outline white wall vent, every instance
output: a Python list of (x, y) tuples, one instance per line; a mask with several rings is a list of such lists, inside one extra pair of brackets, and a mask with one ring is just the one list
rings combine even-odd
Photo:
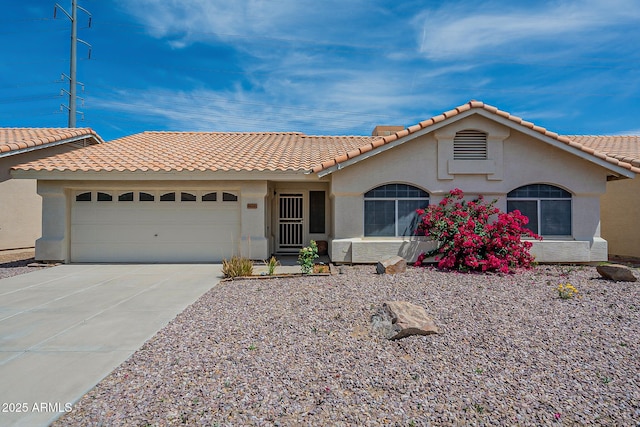
[(475, 130), (464, 130), (456, 133), (453, 144), (454, 150), (454, 160), (487, 160), (487, 134), (483, 132)]

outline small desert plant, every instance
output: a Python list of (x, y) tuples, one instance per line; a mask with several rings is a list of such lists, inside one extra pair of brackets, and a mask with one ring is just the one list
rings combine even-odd
[(579, 293), (576, 287), (575, 287), (569, 283), (563, 284), (562, 283), (558, 285), (557, 290), (560, 298), (563, 299), (570, 299), (575, 297), (579, 297)]
[(270, 276), (274, 275), (276, 268), (276, 267), (280, 265), (280, 262), (274, 257), (276, 256), (273, 256), (268, 260), (263, 261), (268, 270), (267, 274)]
[(310, 274), (313, 270), (314, 263), (315, 259), (319, 257), (318, 253), (318, 249), (315, 241), (311, 240), (309, 246), (300, 249), (298, 259), (298, 263), (301, 267), (303, 274)]
[(223, 264), (222, 271), (225, 277), (230, 278), (246, 276), (251, 276), (253, 273), (253, 264), (251, 260), (246, 258), (237, 256), (233, 256), (230, 260), (223, 260)]

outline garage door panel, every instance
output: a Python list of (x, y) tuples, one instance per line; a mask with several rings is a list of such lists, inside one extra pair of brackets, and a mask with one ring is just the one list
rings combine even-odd
[(207, 229), (205, 224), (185, 224), (180, 226), (168, 225), (161, 227), (146, 224), (136, 225), (115, 225), (114, 229), (110, 229), (109, 224), (75, 224), (73, 231), (73, 240), (74, 244), (85, 243), (91, 244), (118, 243), (142, 243), (146, 244), (159, 243), (187, 243), (196, 244), (205, 241), (216, 243), (230, 243), (238, 239), (238, 235), (233, 222), (226, 222)]
[(239, 203), (204, 202), (74, 202), (72, 206), (71, 231), (71, 261), (76, 262), (211, 262), (229, 258), (238, 252), (240, 237)]
[(161, 262), (171, 263), (202, 262), (218, 262), (223, 259), (227, 259), (236, 254), (236, 252), (230, 251), (226, 248), (217, 247), (210, 245), (201, 245), (196, 252), (193, 245), (181, 244), (175, 244), (171, 246), (171, 256), (167, 257), (167, 248), (162, 248), (158, 246), (152, 247), (144, 244), (130, 243), (122, 243), (116, 247), (112, 246), (85, 244), (75, 244), (73, 262), (98, 262), (102, 263), (115, 262), (148, 262), (152, 263)]
[(151, 225), (158, 227), (181, 225), (187, 225), (190, 223), (195, 223), (201, 225), (235, 225), (238, 221), (238, 211), (219, 211), (209, 210), (201, 212), (186, 212), (181, 210), (153, 212), (138, 212), (126, 210), (120, 211), (113, 211), (106, 213), (95, 214), (91, 212), (79, 214), (77, 219), (73, 220), (73, 225), (110, 225), (114, 227), (132, 225), (140, 226)]

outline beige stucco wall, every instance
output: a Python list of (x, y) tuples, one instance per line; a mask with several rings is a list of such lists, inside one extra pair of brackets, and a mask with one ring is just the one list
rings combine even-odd
[(640, 218), (640, 178), (611, 181), (607, 183), (607, 190), (601, 199), (602, 236), (609, 242), (609, 255), (640, 257), (640, 228), (637, 223)]
[(42, 200), (36, 191), (36, 180), (12, 179), (10, 172), (10, 168), (15, 165), (51, 155), (75, 149), (74, 145), (70, 144), (46, 148), (0, 158), (0, 250), (33, 247), (37, 238), (41, 236), (41, 220)]
[(33, 247), (41, 232), (41, 199), (36, 192), (36, 180), (7, 180), (0, 183), (0, 250), (23, 248)]
[[(600, 238), (599, 196), (605, 191), (606, 169), (539, 140), (511, 129), (480, 116), (471, 116), (431, 134), (426, 134), (332, 173), (332, 196), (334, 200), (334, 220), (335, 240), (332, 248), (332, 260), (339, 262), (375, 262), (379, 260), (355, 254), (353, 242), (368, 242), (372, 245), (382, 246), (378, 239), (364, 238), (364, 193), (372, 188), (389, 183), (405, 183), (415, 185), (430, 193), (430, 203), (436, 203), (452, 189), (459, 188), (469, 195), (483, 194), (488, 199), (498, 198), (498, 208), (506, 211), (506, 193), (526, 184), (544, 183), (558, 186), (572, 192), (572, 212), (573, 240), (537, 243), (533, 251), (541, 262), (585, 262), (606, 260), (606, 242)], [(474, 173), (460, 173), (459, 164), (453, 169), (442, 169), (442, 164), (448, 161), (446, 138), (462, 128), (489, 131), (489, 141), (494, 141), (493, 152), (494, 167), (486, 173), (478, 173), (474, 164)], [(400, 245), (406, 253), (417, 253), (407, 248), (425, 243), (412, 243)], [(369, 251), (377, 257), (380, 251)]]

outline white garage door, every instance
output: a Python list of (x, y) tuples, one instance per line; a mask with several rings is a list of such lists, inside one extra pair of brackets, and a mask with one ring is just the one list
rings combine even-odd
[(76, 191), (72, 198), (71, 221), (71, 262), (204, 262), (219, 261), (237, 254), (240, 243), (240, 220), (238, 196), (234, 192), (177, 190), (157, 191), (138, 190), (134, 191)]

